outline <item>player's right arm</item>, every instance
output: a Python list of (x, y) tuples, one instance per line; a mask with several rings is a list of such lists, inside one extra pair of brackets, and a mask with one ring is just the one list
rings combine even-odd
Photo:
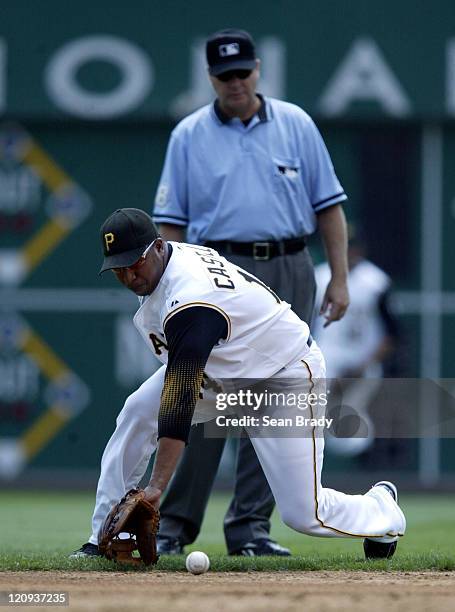
[(166, 488), (175, 470), (185, 445), (185, 441), (165, 437), (160, 439), (155, 459), (152, 476), (148, 486), (144, 490), (148, 501), (153, 504), (157, 510), (159, 507), (160, 499), (162, 494)]
[(189, 435), (193, 414), (202, 384), (205, 365), (213, 348), (221, 338), (227, 338), (228, 328), (226, 319), (217, 311), (209, 307), (193, 306), (184, 309), (171, 316), (165, 326), (165, 332), (168, 345), (168, 361), (158, 420), (158, 447), (150, 482), (146, 490), (147, 497), (157, 508), (161, 495), (174, 472)]

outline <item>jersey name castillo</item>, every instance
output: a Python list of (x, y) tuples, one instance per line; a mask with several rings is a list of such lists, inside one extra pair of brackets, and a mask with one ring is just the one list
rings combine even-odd
[(233, 378), (266, 378), (274, 375), (285, 366), (299, 359), (303, 359), (309, 350), (307, 343), (310, 328), (291, 309), (290, 305), (280, 299), (276, 294), (257, 278), (231, 263), (212, 249), (183, 243), (171, 242), (173, 250), (172, 255), (158, 285), (150, 296), (142, 298), (140, 307), (134, 317), (134, 324), (150, 348), (163, 363), (167, 363), (167, 347), (165, 333), (165, 325), (175, 314), (193, 306), (200, 306), (215, 309), (226, 319), (228, 332), (226, 339), (221, 340), (212, 350), (205, 368), (207, 376), (214, 379)]

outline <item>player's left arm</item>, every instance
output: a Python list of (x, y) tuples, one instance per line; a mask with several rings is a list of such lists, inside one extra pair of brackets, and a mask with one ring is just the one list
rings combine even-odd
[(145, 491), (148, 500), (158, 507), (160, 498), (174, 472), (189, 435), (192, 418), (202, 384), (205, 365), (213, 348), (221, 338), (226, 338), (228, 331), (227, 321), (220, 312), (208, 307), (194, 306), (182, 310), (171, 317), (165, 325), (165, 331), (169, 352), (158, 420), (158, 447), (150, 482)]
[(321, 210), (317, 215), (319, 230), (324, 246), (331, 273), (331, 279), (326, 289), (319, 314), (325, 314), (326, 321), (324, 327), (343, 317), (349, 305), (349, 295), (347, 283), (348, 272), (347, 253), (347, 229), (345, 216), (341, 205), (337, 204)]

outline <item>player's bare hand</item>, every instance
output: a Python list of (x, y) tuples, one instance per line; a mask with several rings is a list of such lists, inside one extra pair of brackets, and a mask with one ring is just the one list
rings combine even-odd
[(145, 498), (148, 501), (153, 505), (156, 510), (160, 509), (159, 508), (161, 495), (162, 495), (162, 491), (156, 487), (149, 485), (144, 488)]
[(349, 294), (346, 282), (333, 279), (329, 282), (326, 290), (319, 314), (324, 316), (326, 320), (323, 327), (328, 327), (332, 322), (340, 320), (344, 315), (349, 305)]

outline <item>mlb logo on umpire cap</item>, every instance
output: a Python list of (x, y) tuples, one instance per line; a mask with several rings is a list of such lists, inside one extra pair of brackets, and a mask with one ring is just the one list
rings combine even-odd
[(239, 43), (231, 43), (227, 44), (223, 44), (219, 46), (219, 55), (222, 57), (237, 55), (240, 53), (240, 48), (238, 44)]
[(229, 29), (215, 32), (207, 39), (206, 46), (206, 54), (209, 72), (211, 75), (216, 76), (224, 72), (236, 69), (240, 69), (253, 70), (256, 66), (256, 59), (255, 48), (253, 40), (249, 33), (245, 31), (236, 29)]

